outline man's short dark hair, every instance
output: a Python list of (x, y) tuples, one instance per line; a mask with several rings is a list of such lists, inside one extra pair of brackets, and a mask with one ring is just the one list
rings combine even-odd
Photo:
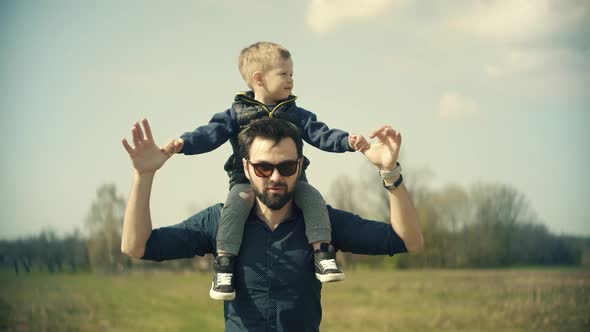
[(254, 121), (247, 127), (238, 134), (238, 142), (241, 149), (241, 154), (243, 158), (249, 159), (249, 153), (251, 145), (256, 137), (270, 140), (274, 142), (274, 146), (278, 144), (282, 139), (288, 137), (292, 138), (295, 143), (297, 152), (297, 157), (299, 158), (303, 156), (302, 152), (303, 142), (301, 136), (301, 131), (293, 124), (284, 120), (273, 118), (265, 118)]

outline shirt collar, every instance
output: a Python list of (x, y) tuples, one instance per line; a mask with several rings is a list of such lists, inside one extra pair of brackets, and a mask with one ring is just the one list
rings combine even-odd
[[(293, 211), (291, 215), (280, 224), (286, 223), (295, 222), (303, 219), (303, 214), (299, 207), (298, 207), (294, 204), (291, 206), (293, 207)], [(255, 205), (251, 210), (248, 219), (250, 221), (254, 221), (262, 223), (266, 226), (265, 222), (259, 218), (256, 212)]]

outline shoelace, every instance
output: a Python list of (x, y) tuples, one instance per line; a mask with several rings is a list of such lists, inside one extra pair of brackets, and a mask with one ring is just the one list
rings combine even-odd
[(217, 273), (216, 276), (218, 285), (231, 285), (231, 282), (233, 274), (231, 273)]
[(321, 265), (323, 270), (336, 269), (337, 269), (337, 267), (335, 259), (325, 259), (327, 260), (322, 260), (320, 261), (320, 265)]

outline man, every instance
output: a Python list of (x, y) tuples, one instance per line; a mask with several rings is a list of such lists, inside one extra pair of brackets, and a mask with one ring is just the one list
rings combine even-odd
[[(239, 141), (242, 148), (244, 169), (256, 196), (256, 203), (245, 227), (242, 247), (236, 259), (235, 287), (237, 295), (234, 301), (226, 301), (224, 308), (226, 331), (318, 331), (321, 319), (321, 284), (314, 276), (313, 251), (307, 242), (301, 213), (293, 203), (291, 195), (302, 166), (302, 141), (299, 131), (287, 122), (275, 119), (265, 119), (254, 123), (240, 134)], [(133, 147), (123, 138), (123, 145), (130, 155), (135, 171), (134, 179), (124, 220), (122, 242), (122, 251), (132, 257), (159, 261), (214, 253), (216, 228), (222, 205), (213, 206), (176, 225), (152, 230), (149, 208), (149, 198), (155, 173), (180, 146), (180, 142), (174, 140), (161, 150), (155, 143), (148, 122), (144, 119), (141, 127), (136, 122), (132, 129)], [(390, 127), (384, 126), (372, 132), (370, 138), (377, 138), (363, 154), (379, 169), (389, 194), (391, 214), (391, 225), (363, 219), (347, 212), (329, 208), (332, 230), (333, 245), (341, 251), (372, 255), (419, 251), (423, 243), (422, 236), (415, 209), (403, 184), (397, 160), (401, 144), (401, 135)], [(293, 174), (289, 169), (294, 163), (297, 170)]]

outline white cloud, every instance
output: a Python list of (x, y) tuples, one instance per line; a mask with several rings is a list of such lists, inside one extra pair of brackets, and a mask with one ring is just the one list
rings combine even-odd
[(384, 16), (388, 14), (395, 7), (402, 7), (410, 0), (365, 0), (361, 1), (355, 0), (311, 0), (307, 9), (305, 20), (307, 25), (315, 32), (324, 33), (330, 32), (342, 25), (357, 21), (365, 21)]
[(471, 61), (480, 61), (478, 65), (485, 76), (494, 79), (536, 79), (559, 75), (566, 77), (574, 77), (587, 70), (589, 61), (581, 59), (589, 54), (577, 46), (578, 41), (583, 39), (590, 17), (590, 0), (466, 0), (453, 3), (452, 7), (444, 6), (440, 12), (442, 25), (439, 30), (433, 29), (434, 38), (444, 47), (443, 41), (456, 44), (460, 48), (466, 45), (477, 48), (468, 53)]
[(589, 6), (587, 1), (530, 0), (497, 0), (481, 1), (470, 2), (464, 9), (459, 9), (447, 19), (447, 25), (460, 33), (467, 34), (490, 41), (503, 42), (521, 42), (541, 39), (549, 35), (583, 22), (589, 15)]
[(453, 92), (448, 92), (442, 96), (439, 105), (439, 116), (444, 119), (454, 119), (467, 117), (476, 115), (480, 113), (479, 107), (476, 102), (466, 97), (462, 96), (457, 93)]
[(528, 49), (512, 49), (505, 52), (497, 63), (485, 65), (485, 71), (488, 76), (492, 78), (497, 78), (520, 73), (531, 73), (537, 70), (543, 69), (542, 67), (551, 61), (551, 51), (540, 51)]
[(484, 65), (484, 70), (488, 77), (493, 78), (499, 78), (514, 75), (528, 75), (540, 73), (550, 73), (562, 71), (568, 67), (577, 68), (582, 68), (587, 67), (587, 60), (588, 52), (570, 49), (560, 48), (513, 48), (505, 51), (497, 63)]

